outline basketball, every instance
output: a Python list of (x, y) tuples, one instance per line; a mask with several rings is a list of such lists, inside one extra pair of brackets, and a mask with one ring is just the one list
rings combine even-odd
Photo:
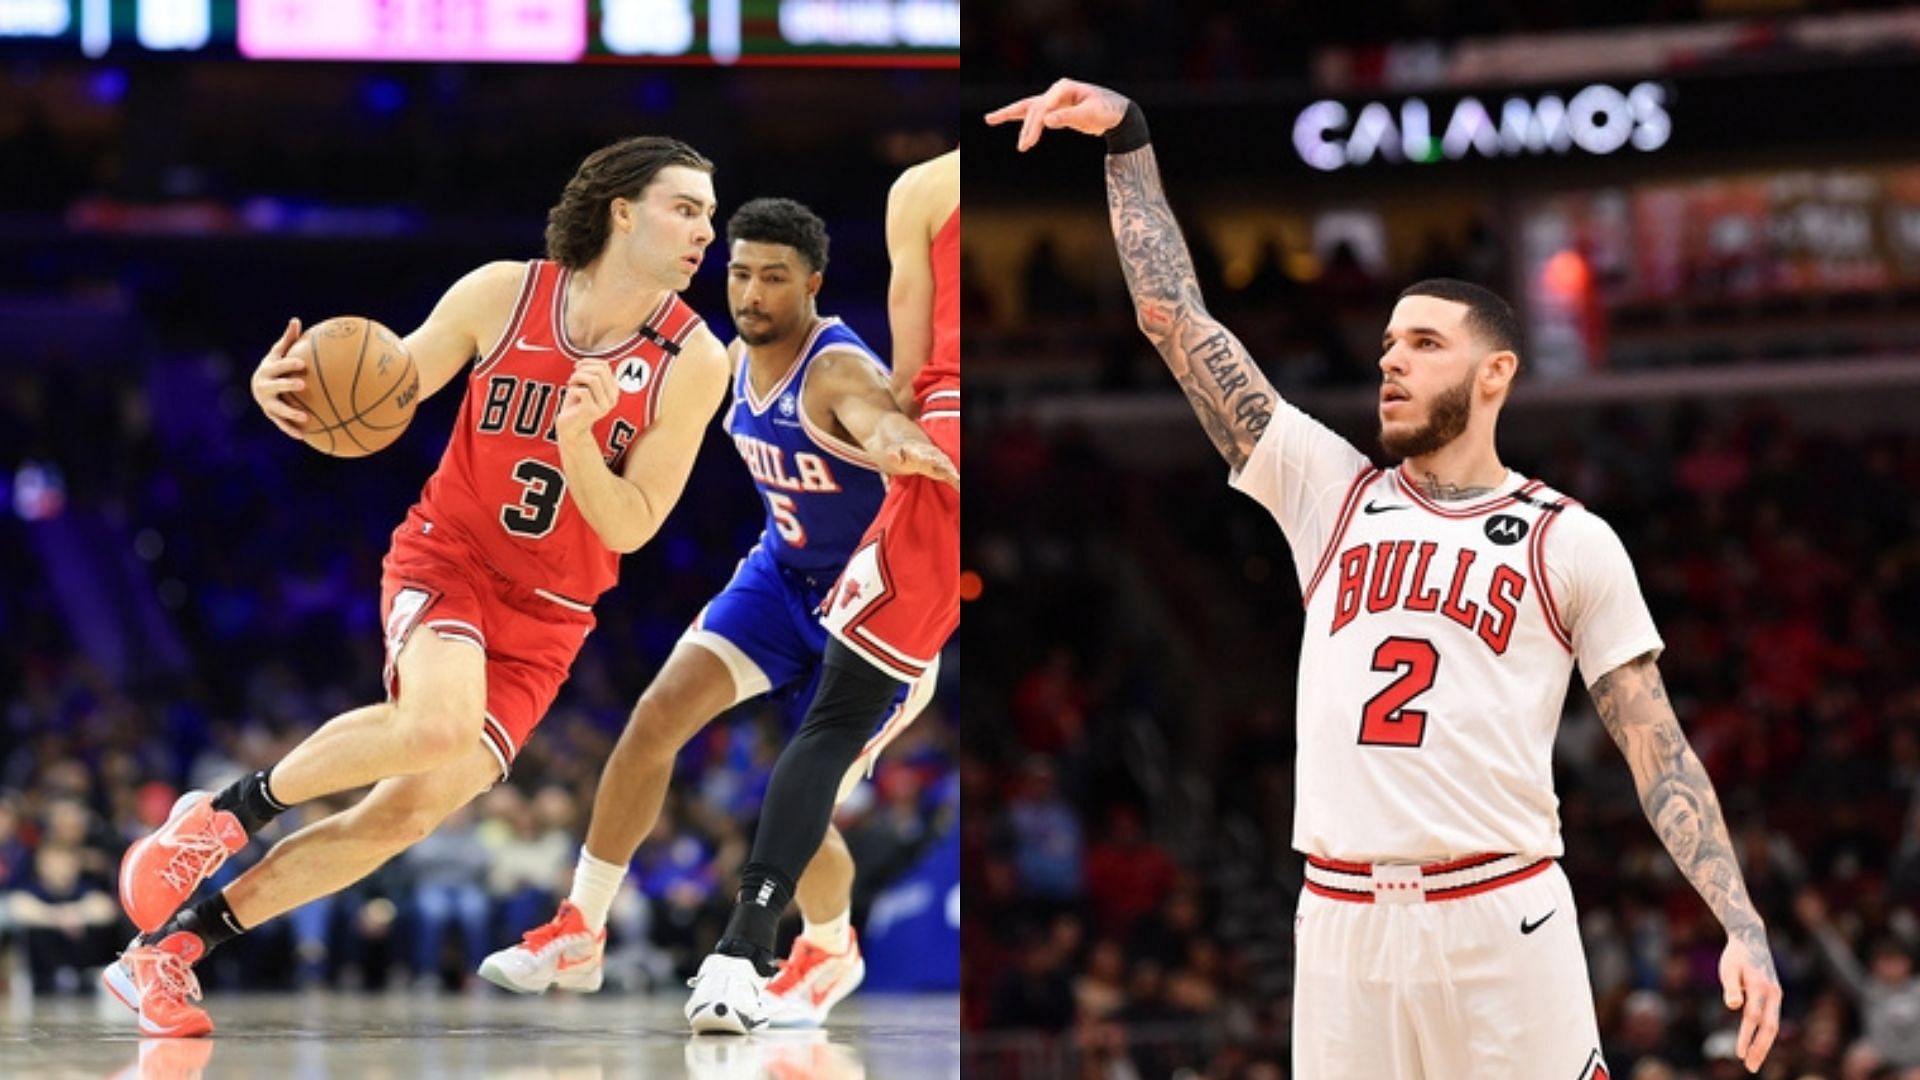
[(420, 380), (415, 364), (398, 336), (377, 321), (355, 316), (331, 318), (310, 328), (287, 353), (306, 360), (306, 390), (285, 395), (290, 402), (308, 415), (303, 441), (325, 454), (347, 458), (366, 456), (388, 446), (404, 432), (411, 420), (420, 396)]

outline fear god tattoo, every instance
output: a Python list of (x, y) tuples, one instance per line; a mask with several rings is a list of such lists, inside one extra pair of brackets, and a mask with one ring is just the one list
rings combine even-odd
[(1234, 469), (1243, 467), (1272, 418), (1278, 395), (1237, 338), (1206, 311), (1188, 249), (1164, 193), (1151, 145), (1135, 151), (1107, 157), (1107, 189), (1112, 229), (1139, 326), (1164, 359), (1214, 444)]

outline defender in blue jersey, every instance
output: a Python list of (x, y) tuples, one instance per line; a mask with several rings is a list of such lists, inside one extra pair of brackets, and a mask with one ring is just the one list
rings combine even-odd
[[(958, 483), (953, 464), (893, 402), (885, 364), (839, 319), (819, 315), (815, 303), (828, 257), (824, 222), (791, 199), (757, 199), (742, 206), (729, 221), (728, 300), (738, 335), (728, 348), (734, 363), (733, 400), (724, 420), (766, 506), (766, 528), (725, 588), (707, 604), (642, 696), (605, 767), (570, 896), (553, 919), (484, 961), (479, 974), (506, 989), (536, 994), (551, 986), (590, 991), (601, 986), (606, 914), (632, 856), (658, 819), (678, 751), (704, 726), (732, 705), (775, 690), (790, 693), (793, 719), (804, 714), (827, 642), (816, 610), (881, 504), (887, 474), (920, 474)], [(854, 866), (843, 840), (832, 831), (796, 889), (806, 927), (775, 986), (768, 987), (769, 1016), (742, 1018), (743, 1027), (817, 1025), (865, 974), (849, 919)], [(935, 673), (929, 672), (891, 714), (840, 788), (843, 797), (882, 746), (925, 704)]]

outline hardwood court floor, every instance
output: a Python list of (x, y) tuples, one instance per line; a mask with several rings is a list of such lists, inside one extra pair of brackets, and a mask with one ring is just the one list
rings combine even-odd
[(517, 997), (501, 993), (427, 995), (397, 991), (377, 994), (211, 995), (206, 1002), (217, 1027), (211, 1040), (142, 1040), (133, 1015), (110, 999), (19, 999), (0, 1007), (0, 1077), (190, 1080), (223, 1078), (417, 1080), (445, 1077), (504, 1077), (516, 1080), (611, 1080), (616, 1077), (687, 1077), (696, 1080), (957, 1078), (961, 1067), (957, 997), (856, 995), (837, 1008), (827, 1031), (769, 1032), (745, 1038), (693, 1037), (685, 1030), (680, 994)]

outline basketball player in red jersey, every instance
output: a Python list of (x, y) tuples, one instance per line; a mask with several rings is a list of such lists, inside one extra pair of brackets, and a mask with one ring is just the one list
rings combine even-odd
[[(303, 903), (353, 883), (434, 830), (444, 818), (507, 774), (519, 749), (550, 705), (593, 621), (590, 605), (615, 581), (618, 559), (653, 538), (681, 494), (708, 422), (725, 392), (730, 367), (722, 345), (680, 298), (714, 237), (712, 164), (671, 138), (637, 137), (606, 146), (585, 159), (548, 216), (546, 260), (486, 264), (455, 283), (406, 343), (429, 396), (473, 362), (458, 421), (439, 466), (392, 539), (381, 579), (388, 699), (333, 718), (270, 769), (243, 777), (218, 794), (187, 793), (159, 831), (130, 847), (120, 874), (123, 906), (144, 935), (103, 976), (109, 991), (139, 1011), (144, 1034), (187, 1037), (211, 1031), (191, 967), (217, 945)], [(195, 888), (254, 832), (288, 806), (373, 784), (359, 804), (289, 835), (224, 890), (183, 908)], [(297, 437), (305, 417), (281, 396), (305, 389), (304, 361), (285, 355), (300, 333), (296, 320), (255, 370), (251, 388), (261, 409), (285, 434)]]
[[(826, 835), (839, 786), (901, 687), (925, 673), (959, 622), (959, 493), (957, 488), (921, 475), (895, 478), (879, 511), (826, 600), (822, 622), (832, 636), (824, 655), (820, 685), (800, 730), (777, 760), (736, 904), (726, 932), (697, 975), (685, 1013), (695, 1032), (746, 1033), (766, 1022), (762, 990), (774, 970), (777, 927), (798, 879)], [(958, 149), (906, 170), (888, 196), (886, 228), (892, 275), (889, 292), (895, 393), (937, 446), (960, 465), (959, 299), (960, 157)]]
[(1308, 858), (1297, 916), (1293, 1075), (1299, 1078), (1607, 1077), (1571, 892), (1556, 859), (1563, 852), (1549, 758), (1571, 675), (1577, 664), (1606, 727), (1626, 755), (1645, 811), (1677, 864), (1729, 934), (1718, 968), (1727, 1007), (1742, 1011), (1736, 1049), (1748, 1069), (1758, 1071), (1778, 1031), (1781, 995), (1764, 928), (1743, 881), (1712, 784), (1681, 730), (1655, 664), (1662, 647), (1624, 547), (1606, 523), (1573, 501), (1501, 465), (1493, 433), (1519, 362), (1519, 322), (1507, 302), (1481, 286), (1441, 278), (1403, 291), (1382, 336), (1380, 442), (1401, 467), (1382, 471), (1353, 446), (1282, 400), (1241, 343), (1206, 311), (1186, 245), (1165, 197), (1144, 116), (1137, 105), (1101, 87), (1067, 81), (987, 115), (988, 123), (1021, 122), (1017, 148), (1025, 152), (1052, 128), (1105, 137), (1110, 221), (1138, 319), (1233, 471), (1230, 483), (1268, 507), (1290, 542), (1307, 607), (1298, 685), (1295, 847)]

